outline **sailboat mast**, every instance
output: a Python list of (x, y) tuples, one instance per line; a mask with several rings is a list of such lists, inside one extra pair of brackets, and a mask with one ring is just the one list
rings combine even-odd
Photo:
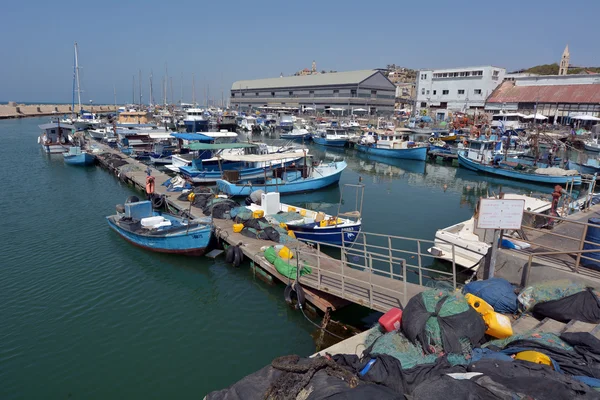
[(150, 78), (149, 76), (150, 92), (149, 98), (150, 102), (150, 107), (152, 107), (154, 103), (153, 94), (153, 74), (151, 69)]
[(138, 81), (139, 85), (139, 101), (140, 109), (142, 106), (142, 83), (141, 74), (141, 70), (140, 68), (138, 77), (139, 77)]
[(76, 41), (74, 45), (75, 49), (75, 72), (77, 88), (78, 102), (79, 110), (81, 113), (81, 99), (80, 80), (79, 75), (78, 54), (78, 46)]
[(114, 101), (115, 111), (116, 109), (116, 102), (117, 104), (116, 97), (116, 87), (114, 84), (113, 89)]
[(130, 104), (134, 105), (135, 103), (135, 75), (133, 75), (132, 78), (132, 103)]
[(174, 101), (173, 90), (173, 77), (170, 77), (170, 85), (171, 103), (175, 102)]
[(195, 85), (195, 73), (192, 73), (192, 103), (195, 108), (196, 102)]
[(183, 100), (183, 79), (184, 81), (183, 71), (181, 74), (181, 91), (179, 104), (181, 105), (181, 104)]

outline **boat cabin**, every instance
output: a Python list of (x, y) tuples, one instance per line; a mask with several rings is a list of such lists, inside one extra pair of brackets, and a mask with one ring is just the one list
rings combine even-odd
[(320, 136), (327, 139), (344, 139), (348, 138), (348, 135), (346, 130), (345, 129), (333, 128), (334, 127), (326, 129), (324, 132), (322, 132)]
[(48, 124), (39, 125), (39, 128), (43, 131), (40, 140), (42, 145), (63, 144), (67, 144), (71, 142), (70, 134), (75, 132), (75, 126), (68, 124), (62, 124), (57, 122), (47, 123)]
[(495, 155), (502, 151), (502, 142), (497, 140), (493, 134), (489, 139), (483, 139), (471, 140), (469, 143), (469, 147), (467, 151), (467, 158), (471, 160), (479, 162), (483, 164), (493, 164), (494, 158)]
[(527, 120), (525, 119), (526, 115), (519, 113), (500, 113), (492, 116), (492, 120), (491, 127), (503, 127), (503, 129), (520, 129), (524, 127)]

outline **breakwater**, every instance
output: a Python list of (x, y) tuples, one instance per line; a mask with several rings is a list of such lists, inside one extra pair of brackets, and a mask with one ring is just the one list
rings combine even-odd
[[(76, 105), (74, 108), (70, 105), (61, 104), (51, 105), (46, 104), (32, 105), (16, 104), (18, 103), (10, 102), (8, 104), (0, 105), (0, 119), (6, 119), (44, 116), (68, 114), (79, 111), (79, 106)], [(117, 108), (113, 105), (93, 105), (84, 109), (96, 113), (114, 112)]]

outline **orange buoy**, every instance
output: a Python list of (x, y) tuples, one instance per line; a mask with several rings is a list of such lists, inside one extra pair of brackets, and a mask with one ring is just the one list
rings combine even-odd
[(147, 195), (148, 194), (153, 194), (155, 189), (155, 178), (152, 176), (148, 176), (146, 179), (146, 186), (145, 186)]

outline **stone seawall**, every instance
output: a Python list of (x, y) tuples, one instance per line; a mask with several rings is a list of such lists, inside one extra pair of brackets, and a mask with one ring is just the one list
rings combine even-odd
[[(0, 119), (19, 118), (40, 116), (57, 115), (57, 116), (72, 113), (73, 111), (70, 105), (21, 105), (11, 102), (8, 104), (0, 105)], [(91, 107), (86, 106), (84, 109), (87, 111), (93, 111), (94, 113), (115, 112), (116, 110), (115, 105), (95, 105)], [(78, 106), (75, 106), (75, 110), (78, 111)]]

